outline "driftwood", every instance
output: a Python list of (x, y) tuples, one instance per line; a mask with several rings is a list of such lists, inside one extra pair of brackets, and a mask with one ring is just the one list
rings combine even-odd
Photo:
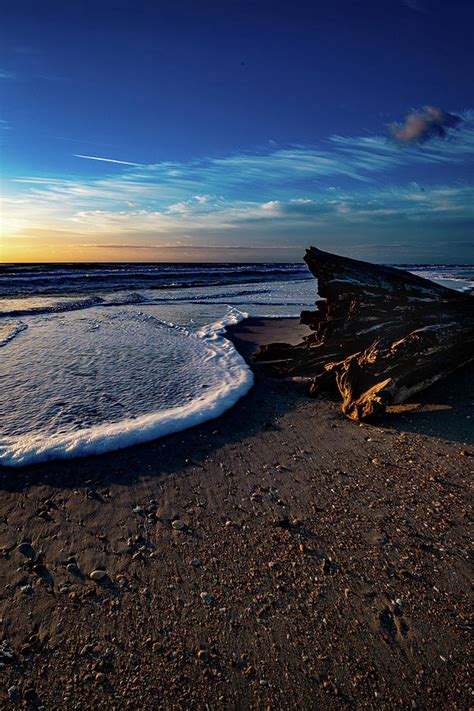
[(381, 414), (388, 405), (402, 402), (464, 364), (474, 360), (474, 299), (472, 295), (455, 291), (396, 268), (376, 265), (331, 254), (312, 247), (306, 252), (305, 261), (317, 280), (320, 300), (316, 302), (317, 310), (301, 313), (301, 320), (314, 331), (300, 345), (276, 344), (261, 347), (255, 355), (256, 360), (276, 374), (308, 381), (310, 394), (314, 394), (325, 384), (336, 383), (343, 399), (342, 411), (351, 419), (360, 420)]

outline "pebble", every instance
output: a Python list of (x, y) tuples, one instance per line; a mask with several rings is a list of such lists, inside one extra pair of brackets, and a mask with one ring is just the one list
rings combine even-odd
[(200, 567), (202, 564), (200, 560), (198, 559), (194, 559), (191, 561), (191, 565), (194, 567)]
[(201, 600), (206, 604), (212, 604), (213, 600), (213, 597), (207, 592), (201, 592), (200, 595)]
[(106, 577), (106, 573), (104, 570), (96, 569), (91, 572), (89, 578), (90, 576), (90, 579), (97, 582), (102, 580)]
[(66, 568), (68, 572), (75, 574), (76, 574), (79, 572), (78, 567), (76, 563), (69, 563)]
[(159, 652), (162, 650), (162, 646), (161, 643), (158, 642), (154, 642), (152, 646), (152, 651), (155, 652)]
[(173, 521), (171, 525), (174, 530), (178, 530), (179, 531), (185, 528), (185, 525), (183, 521), (178, 519), (174, 521)]

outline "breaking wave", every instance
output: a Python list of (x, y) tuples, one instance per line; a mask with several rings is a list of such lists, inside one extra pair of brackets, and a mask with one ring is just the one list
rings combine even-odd
[(22, 466), (51, 460), (96, 455), (152, 440), (196, 425), (217, 417), (235, 404), (252, 386), (253, 374), (243, 359), (224, 335), (225, 327), (239, 321), (246, 315), (232, 308), (224, 318), (196, 332), (191, 332), (140, 312), (120, 311), (97, 320), (85, 318), (62, 319), (58, 316), (40, 321), (35, 328), (35, 348), (11, 350), (9, 362), (2, 361), (0, 373), (4, 384), (0, 400), (3, 411), (7, 412), (0, 439), (0, 463), (9, 466)]

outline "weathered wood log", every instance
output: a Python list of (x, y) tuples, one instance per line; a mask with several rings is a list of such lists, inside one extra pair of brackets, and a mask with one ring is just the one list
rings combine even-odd
[(335, 255), (312, 247), (306, 252), (305, 261), (317, 280), (320, 299), (314, 312), (304, 311), (300, 319), (314, 331), (300, 345), (274, 344), (260, 348), (255, 355), (256, 359), (275, 374), (296, 378), (308, 378), (310, 394), (315, 394), (324, 383), (336, 382), (343, 399), (343, 412), (352, 419), (361, 420), (382, 413), (389, 404), (401, 402), (464, 364), (474, 360), (474, 300), (473, 295), (455, 291), (397, 268), (372, 264)]

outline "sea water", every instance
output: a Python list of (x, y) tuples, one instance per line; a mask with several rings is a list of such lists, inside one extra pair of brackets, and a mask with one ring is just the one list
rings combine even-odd
[[(303, 264), (201, 265), (177, 264), (104, 264), (100, 265), (6, 265), (0, 269), (0, 464), (18, 466), (54, 459), (98, 454), (154, 439), (217, 417), (234, 404), (252, 387), (253, 374), (225, 335), (225, 327), (248, 316), (297, 316), (302, 309), (312, 308), (317, 297), (317, 283)], [(414, 264), (409, 270), (461, 290), (474, 282), (473, 267), (426, 267)]]

